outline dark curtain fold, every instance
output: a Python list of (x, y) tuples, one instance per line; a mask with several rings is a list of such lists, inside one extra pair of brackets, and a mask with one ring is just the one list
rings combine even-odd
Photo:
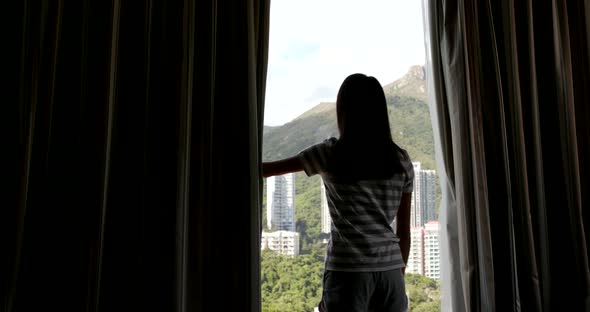
[(441, 221), (444, 226), (442, 246), (443, 269), (442, 280), (444, 311), (590, 311), (589, 239), (590, 177), (588, 161), (590, 157), (590, 48), (590, 4), (586, 1), (502, 1), (425, 1), (429, 38), (429, 65), (432, 112), (443, 196)]
[(139, 3), (116, 0), (110, 1), (24, 1), (4, 14), (11, 15), (3, 46), (8, 56), (3, 58), (5, 87), (1, 110), (6, 139), (2, 150), (7, 160), (2, 163), (2, 178), (7, 186), (0, 201), (1, 260), (1, 311), (152, 311), (260, 311), (259, 274), (261, 183), (259, 170), (268, 39), (269, 1), (146, 1)]

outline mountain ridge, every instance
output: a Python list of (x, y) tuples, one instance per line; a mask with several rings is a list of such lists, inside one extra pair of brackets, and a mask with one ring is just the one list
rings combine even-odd
[[(399, 96), (414, 97), (426, 102), (427, 98), (425, 80), (426, 76), (424, 66), (419, 65), (415, 65), (410, 67), (407, 73), (403, 76), (395, 81), (382, 86), (386, 96)], [(296, 120), (301, 119), (314, 114), (326, 112), (334, 109), (335, 102), (320, 102), (320, 103), (285, 124), (276, 126), (263, 126), (266, 128), (274, 128), (281, 127)]]
[[(393, 140), (407, 150), (413, 160), (422, 162), (424, 168), (434, 169), (434, 148), (429, 109), (427, 103), (425, 72), (423, 66), (412, 66), (404, 76), (397, 80), (383, 86), (386, 97)], [(290, 121), (280, 126), (265, 126), (263, 133), (263, 160), (267, 161), (290, 157), (307, 147), (320, 142), (330, 137), (338, 137), (336, 118), (335, 103), (331, 102), (322, 102)]]

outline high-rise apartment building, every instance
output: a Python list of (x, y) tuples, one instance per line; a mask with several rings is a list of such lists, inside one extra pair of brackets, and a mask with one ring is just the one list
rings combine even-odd
[(414, 174), (415, 175), (414, 182), (414, 187), (411, 205), (411, 221), (410, 225), (414, 227), (422, 227), (426, 222), (437, 219), (436, 210), (436, 172), (433, 170), (421, 170), (421, 162), (413, 162)]
[(261, 250), (268, 249), (272, 250), (280, 254), (292, 256), (295, 256), (299, 254), (300, 241), (299, 240), (299, 233), (295, 232), (288, 231), (284, 231), (266, 232), (263, 231), (261, 241)]
[(414, 176), (414, 184), (412, 197), (411, 204), (411, 216), (410, 227), (421, 227), (424, 223), (422, 200), (421, 166), (421, 162), (413, 162)]
[(331, 223), (332, 225), (327, 199), (325, 186), (322, 179), (321, 184), (321, 195), (320, 199), (321, 203), (320, 209), (321, 219), (321, 232), (327, 234), (331, 233)]
[(425, 218), (424, 223), (431, 221), (438, 220), (438, 216), (436, 212), (436, 182), (437, 180), (436, 171), (432, 170), (421, 170), (420, 174), (421, 178), (421, 190), (422, 194), (421, 198), (422, 202), (424, 215)]
[(408, 273), (419, 274), (424, 275), (424, 252), (423, 248), (424, 244), (423, 227), (411, 227), (410, 232), (411, 241), (408, 262), (406, 265), (406, 272)]
[(295, 188), (294, 173), (270, 177), (267, 180), (267, 228), (277, 231), (288, 231), (295, 232)]
[(424, 240), (424, 275), (430, 278), (436, 279), (440, 279), (440, 246), (439, 239), (440, 227), (438, 221), (431, 221), (426, 223), (424, 227), (423, 242)]
[(440, 279), (440, 248), (439, 237), (440, 227), (438, 221), (430, 221), (425, 224), (424, 227), (411, 227), (411, 238), (410, 253), (407, 265), (406, 266), (406, 272), (411, 273), (424, 275), (430, 278), (436, 279)]

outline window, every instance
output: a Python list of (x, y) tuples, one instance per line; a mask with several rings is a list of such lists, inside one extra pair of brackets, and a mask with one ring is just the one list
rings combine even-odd
[[(417, 168), (412, 208), (413, 238), (408, 271), (439, 278), (438, 218), (436, 177), (432, 131), (426, 93), (424, 67), (424, 40), (421, 2), (408, 0), (345, 1), (339, 0), (307, 0), (295, 1), (277, 0), (272, 2), (263, 148), (263, 161), (270, 161), (292, 156), (299, 151), (326, 138), (338, 135), (334, 105), (340, 83), (350, 74), (359, 72), (376, 77), (382, 84), (388, 100), (389, 115), (394, 140), (409, 152)], [(312, 311), (321, 298), (321, 285), (328, 234), (322, 233), (322, 180), (317, 176), (309, 178), (303, 173), (293, 175), (293, 193), (285, 194), (276, 187), (274, 197), (294, 202), (293, 208), (284, 214), (295, 218), (295, 240), (276, 243), (285, 249), (296, 250), (290, 257), (266, 250), (261, 258), (263, 311)], [(419, 289), (420, 277), (416, 276), (407, 284), (408, 290), (423, 291), (425, 301), (438, 301), (439, 289)], [(280, 306), (286, 302), (298, 303), (295, 306)], [(412, 305), (415, 309), (421, 302), (412, 301)], [(302, 289), (295, 285), (305, 285)]]

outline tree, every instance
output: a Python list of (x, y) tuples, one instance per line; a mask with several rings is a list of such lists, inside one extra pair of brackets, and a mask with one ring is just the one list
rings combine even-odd
[(264, 312), (279, 311), (291, 311), (296, 312), (313, 311), (313, 308), (317, 306), (321, 297), (321, 285), (323, 270), (323, 256), (317, 253), (313, 253), (294, 257), (279, 255), (269, 250), (262, 251), (261, 276), (261, 288)]
[(415, 307), (411, 307), (411, 312), (439, 312), (440, 310), (440, 300), (436, 300), (438, 301), (433, 301), (420, 304), (414, 308)]

